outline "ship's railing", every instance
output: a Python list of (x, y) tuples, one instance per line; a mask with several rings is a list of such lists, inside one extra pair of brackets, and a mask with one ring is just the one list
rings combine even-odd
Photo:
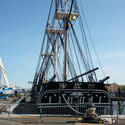
[[(92, 92), (94, 95), (94, 93), (97, 94), (103, 94), (108, 98), (107, 103), (111, 102), (110, 101), (110, 97), (109, 93), (103, 90), (92, 90), (88, 91), (87, 89), (82, 90), (81, 88), (79, 91), (67, 89), (66, 90), (64, 89), (60, 90), (56, 89), (55, 90), (51, 89), (53, 90), (48, 90), (43, 92), (38, 96), (37, 103), (41, 103), (41, 101), (44, 96), (49, 96), (47, 94), (53, 93), (54, 92), (56, 94), (60, 94), (61, 96), (61, 91), (64, 91), (64, 95), (66, 92), (66, 94), (70, 94), (71, 95), (72, 94), (74, 96), (80, 96), (80, 94), (88, 94)], [(103, 103), (104, 101), (103, 99), (102, 101), (99, 99), (98, 103)], [(89, 101), (88, 103), (97, 103), (95, 102)], [(92, 97), (89, 97), (89, 100), (92, 100), (90, 98)], [(84, 101), (81, 102), (84, 104)], [(57, 97), (53, 97), (51, 98), (55, 98)], [(65, 97), (66, 96), (62, 97), (65, 98)], [(68, 101), (67, 98), (66, 100)], [(59, 100), (58, 102), (60, 102)], [(79, 100), (80, 102), (80, 99)], [(49, 101), (48, 102), (49, 104)]]

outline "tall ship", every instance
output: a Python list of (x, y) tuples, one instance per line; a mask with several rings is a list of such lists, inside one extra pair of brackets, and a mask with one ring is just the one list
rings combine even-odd
[(55, 114), (60, 115), (58, 114), (67, 115), (74, 115), (78, 114), (83, 115), (87, 108), (91, 107), (93, 105), (97, 108), (97, 112), (101, 114), (110, 113), (110, 95), (105, 87), (105, 81), (109, 79), (109, 76), (102, 78), (100, 81), (96, 72), (99, 68), (94, 66), (92, 59), (93, 55), (89, 46), (88, 37), (89, 37), (87, 29), (87, 23), (85, 18), (84, 13), (79, 6), (80, 5), (79, 0), (51, 0), (46, 26), (39, 57), (38, 61), (35, 75), (31, 92), (31, 96), (32, 102), (37, 104), (42, 114), (48, 114), (52, 115)]

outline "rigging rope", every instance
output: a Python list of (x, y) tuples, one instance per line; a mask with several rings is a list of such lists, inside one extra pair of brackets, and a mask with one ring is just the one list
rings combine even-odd
[[(80, 64), (78, 58), (78, 57), (74, 43), (74, 42), (70, 29), (69, 32), (70, 34), (73, 47), (76, 58), (78, 66), (80, 73), (81, 74), (82, 74)], [(83, 77), (82, 80), (83, 82)], [(72, 55), (72, 57), (73, 57), (73, 56)]]
[(84, 114), (80, 112), (75, 109), (69, 104), (64, 95), (63, 93), (62, 96), (64, 100), (70, 109), (74, 111), (74, 112), (80, 114)]
[(86, 64), (85, 57), (83, 54), (83, 53), (79, 44), (79, 42), (76, 35), (74, 28), (71, 22), (70, 21), (72, 31), (74, 35), (78, 48), (79, 51), (83, 61), (84, 65), (86, 69), (86, 71), (90, 71), (89, 70), (88, 64)]
[[(85, 22), (88, 33), (90, 40), (91, 43), (93, 47), (95, 54), (97, 60), (100, 66), (102, 73), (104, 77), (106, 76), (103, 68), (99, 57), (97, 53), (97, 51), (93, 41), (92, 36), (89, 29), (88, 22), (87, 24), (85, 13), (83, 7), (82, 8), (82, 15)], [(81, 4), (82, 6), (83, 4), (82, 0), (80, 0)]]
[[(31, 93), (34, 97), (33, 93), (34, 95), (36, 85), (37, 83), (39, 70), (40, 66), (41, 58), (41, 53), (43, 52), (44, 42), (46, 37), (46, 33), (45, 31), (44, 35), (41, 48), (40, 53), (37, 64), (37, 66), (34, 78), (33, 82), (32, 91), (31, 89)], [(52, 7), (53, 1), (54, 0), (52, 0), (50, 6), (48, 17), (47, 22), (45, 29), (46, 29), (48, 25), (48, 21), (50, 17)]]
[[(81, 26), (80, 25), (80, 29), (83, 34), (80, 35), (82, 35), (83, 43), (85, 47), (85, 51), (86, 53), (89, 66), (89, 67), (92, 66), (90, 69), (93, 69), (94, 68), (91, 55), (90, 52), (90, 51), (87, 38), (86, 35), (85, 28), (83, 24), (83, 20), (81, 19), (84, 19), (80, 16), (82, 15), (80, 14), (79, 15), (79, 22)], [(91, 75), (94, 74), (94, 76), (97, 82), (97, 78), (95, 72), (94, 72), (92, 73), (91, 74)], [(78, 10), (79, 14), (80, 13), (80, 11), (79, 7)], [(76, 0), (76, 2), (77, 7), (78, 5)], [(84, 36), (83, 37), (83, 35), (84, 35)]]
[[(46, 62), (45, 68), (43, 68), (43, 70), (42, 70), (42, 66), (40, 71), (42, 75), (41, 77), (39, 77), (39, 82), (38, 82), (37, 91), (40, 92), (42, 90), (42, 83), (43, 83), (43, 79), (45, 77), (45, 72), (46, 72), (50, 60), (50, 56), (48, 58), (47, 62)], [(55, 42), (56, 42), (58, 35), (57, 35), (52, 47), (50, 54), (51, 55), (53, 51), (53, 49), (55, 45)], [(42, 72), (41, 71), (42, 71)], [(40, 90), (40, 91), (39, 90)]]

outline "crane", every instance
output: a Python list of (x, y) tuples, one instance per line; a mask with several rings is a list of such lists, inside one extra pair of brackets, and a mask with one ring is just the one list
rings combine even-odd
[(4, 81), (6, 86), (8, 87), (9, 85), (8, 81), (4, 67), (4, 65), (3, 65), (1, 57), (0, 58), (0, 81), (3, 74)]

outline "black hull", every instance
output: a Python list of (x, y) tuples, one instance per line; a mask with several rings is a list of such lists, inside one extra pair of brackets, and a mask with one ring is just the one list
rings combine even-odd
[(99, 114), (110, 114), (110, 96), (108, 92), (104, 90), (96, 89), (52, 89), (48, 90), (42, 91), (38, 97), (39, 97), (37, 100), (38, 107), (39, 107), (42, 114), (47, 115), (72, 115), (70, 116), (77, 115), (83, 115), (87, 109), (92, 107), (93, 104), (96, 108), (96, 112)]

